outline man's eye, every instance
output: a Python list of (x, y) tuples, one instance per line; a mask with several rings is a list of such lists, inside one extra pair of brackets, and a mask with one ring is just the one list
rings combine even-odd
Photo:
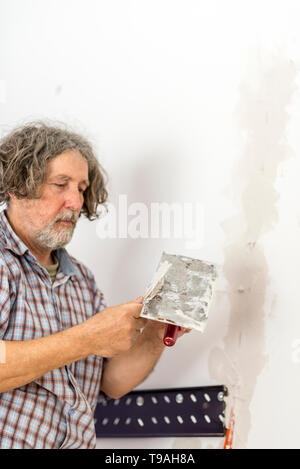
[[(55, 184), (56, 186), (61, 188), (66, 187), (66, 184)], [(80, 193), (84, 194), (85, 190), (80, 188), (79, 191)]]

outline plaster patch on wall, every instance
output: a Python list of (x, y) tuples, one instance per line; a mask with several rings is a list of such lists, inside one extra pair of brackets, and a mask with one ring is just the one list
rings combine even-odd
[(233, 196), (237, 206), (238, 215), (232, 219), (223, 221), (222, 225), (227, 243), (224, 252), (224, 260), (223, 275), (228, 284), (229, 320), (223, 348), (213, 348), (209, 357), (209, 370), (212, 378), (228, 386), (229, 390), (227, 410), (234, 406), (236, 420), (234, 442), (234, 448), (246, 448), (251, 423), (250, 405), (255, 389), (257, 378), (268, 361), (265, 351), (265, 320), (269, 319), (265, 304), (266, 292), (269, 280), (267, 262), (260, 241), (261, 236), (273, 228), (277, 221), (277, 202), (279, 195), (274, 187), (277, 175), (279, 164), (291, 154), (285, 138), (288, 116), (287, 108), (290, 103), (295, 88), (296, 66), (292, 61), (280, 54), (261, 60), (262, 51), (258, 50), (254, 63), (257, 80), (251, 81), (252, 67), (249, 74), (240, 87), (240, 97), (236, 112), (238, 122), (244, 141), (243, 150), (236, 166), (232, 185), (235, 189)]

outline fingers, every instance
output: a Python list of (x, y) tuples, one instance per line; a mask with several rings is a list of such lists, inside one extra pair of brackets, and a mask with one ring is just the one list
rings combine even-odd
[(146, 324), (148, 320), (145, 318), (137, 318), (135, 321), (135, 323), (138, 329), (139, 327), (139, 329), (145, 327)]
[(181, 337), (183, 334), (191, 332), (192, 329), (188, 329), (188, 328), (181, 327), (181, 331), (180, 329), (179, 334)]
[(135, 300), (126, 304), (129, 306), (130, 304), (130, 308), (132, 312), (134, 317), (137, 319), (139, 318), (143, 307), (143, 297), (140, 297)]
[(133, 299), (133, 303), (135, 303), (142, 304), (143, 302), (143, 296), (140, 296), (134, 300)]
[[(128, 306), (130, 306), (130, 311), (129, 316), (130, 314), (133, 318), (135, 322), (135, 324), (137, 328), (142, 328), (146, 326), (147, 320), (148, 319), (140, 317), (140, 315), (143, 305), (142, 303), (136, 303), (137, 300), (133, 301), (135, 302), (128, 303)], [(144, 297), (139, 297), (142, 298)]]
[[(135, 320), (136, 321), (136, 325), (138, 329), (145, 327), (146, 323), (150, 321), (152, 320), (150, 320), (145, 318), (141, 318), (140, 315), (141, 312), (143, 307), (143, 300), (144, 300), (143, 296), (140, 296), (136, 298), (136, 299), (124, 304), (124, 306), (130, 307), (130, 312)], [(189, 328), (181, 327), (179, 334), (180, 336), (186, 333), (192, 332), (190, 331), (193, 329)], [(151, 321), (154, 322), (158, 322), (156, 321)]]

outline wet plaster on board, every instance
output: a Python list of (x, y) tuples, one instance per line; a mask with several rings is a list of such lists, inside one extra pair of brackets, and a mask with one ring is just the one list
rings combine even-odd
[(269, 279), (267, 262), (260, 241), (262, 235), (272, 229), (277, 221), (277, 209), (276, 205), (279, 195), (274, 187), (280, 163), (291, 154), (285, 140), (286, 127), (289, 117), (287, 109), (295, 89), (296, 68), (294, 63), (283, 55), (268, 57), (261, 61), (261, 51), (258, 50), (253, 64), (257, 72), (257, 83), (254, 87), (250, 76), (241, 84), (239, 101), (236, 112), (236, 117), (245, 142), (235, 170), (231, 187), (236, 187), (233, 196), (237, 206), (237, 217), (223, 221), (222, 226), (227, 242), (224, 252), (224, 263), (223, 274), (228, 284), (229, 320), (223, 348), (216, 347), (212, 349), (209, 358), (209, 368), (211, 377), (229, 387), (229, 398), (227, 404), (227, 413), (234, 406), (236, 424), (233, 444), (234, 448), (246, 448), (251, 424), (250, 404), (255, 390), (257, 378), (267, 363), (268, 358), (265, 352), (265, 321), (267, 317), (265, 301)]
[(217, 277), (217, 268), (214, 264), (201, 260), (185, 256), (168, 254), (163, 252), (157, 269), (151, 283), (144, 295), (144, 304), (140, 316), (150, 319), (194, 329), (203, 332), (205, 327)]

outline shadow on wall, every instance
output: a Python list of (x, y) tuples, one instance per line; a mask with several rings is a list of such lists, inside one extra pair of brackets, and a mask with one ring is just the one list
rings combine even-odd
[(276, 205), (279, 195), (274, 188), (279, 164), (291, 154), (284, 138), (289, 117), (287, 108), (291, 101), (295, 86), (296, 68), (294, 63), (286, 57), (280, 55), (269, 57), (263, 64), (259, 59), (261, 55), (258, 50), (256, 62), (258, 80), (257, 87), (253, 87), (250, 74), (240, 86), (240, 97), (236, 112), (236, 118), (241, 131), (245, 138), (242, 152), (238, 158), (232, 184), (235, 188), (234, 200), (236, 201), (238, 214), (236, 218), (224, 220), (222, 224), (227, 240), (227, 245), (224, 252), (224, 275), (228, 285), (228, 295), (230, 306), (230, 315), (228, 329), (225, 336), (223, 349), (213, 348), (209, 358), (209, 365), (211, 376), (228, 386), (236, 418), (234, 448), (246, 448), (251, 422), (250, 405), (255, 389), (257, 378), (265, 366), (268, 359), (265, 353), (265, 322), (266, 312), (264, 308), (266, 290), (269, 280), (267, 262), (260, 241), (261, 236), (272, 229), (277, 221), (277, 209)]

